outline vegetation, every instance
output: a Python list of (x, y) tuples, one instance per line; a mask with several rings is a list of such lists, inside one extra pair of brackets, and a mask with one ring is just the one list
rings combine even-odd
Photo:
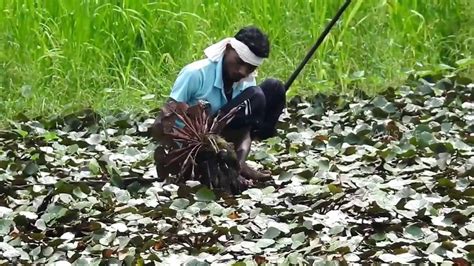
[[(190, 266), (217, 263), (227, 265), (254, 265), (265, 262), (282, 264), (325, 265), (324, 261), (372, 264), (379, 262), (396, 263), (413, 263), (430, 262), (436, 264), (456, 262), (458, 266), (474, 262), (474, 157), (473, 120), (474, 100), (472, 80), (453, 75), (442, 79), (432, 77), (420, 80), (409, 80), (408, 85), (396, 90), (390, 89), (373, 98), (317, 95), (311, 99), (311, 104), (292, 102), (279, 127), (279, 135), (255, 147), (251, 155), (253, 163), (271, 170), (273, 179), (243, 192), (241, 196), (233, 197), (212, 190), (196, 181), (181, 185), (163, 183), (157, 179), (153, 157), (154, 145), (150, 144), (150, 128), (154, 121), (145, 117), (109, 116), (101, 118), (89, 111), (42, 123), (34, 121), (14, 123), (10, 130), (0, 132), (0, 188), (0, 263), (25, 264), (32, 261), (36, 264), (85, 265), (115, 264), (119, 261), (135, 265), (172, 264), (190, 262)], [(109, 121), (105, 128), (94, 121)]]
[[(162, 99), (167, 96), (178, 71), (186, 64), (203, 56), (202, 50), (211, 43), (234, 33), (243, 25), (256, 24), (269, 34), (273, 44), (271, 57), (259, 72), (261, 77), (273, 76), (283, 79), (288, 77), (343, 1), (315, 1), (299, 0), (245, 1), (219, 2), (203, 0), (157, 1), (68, 1), (0, 0), (0, 118), (12, 118), (19, 113), (25, 113), (29, 116), (46, 115), (59, 112), (70, 112), (88, 105), (103, 114), (122, 109), (141, 112), (158, 107)], [(467, 0), (444, 1), (355, 0), (294, 85), (289, 96), (317, 91), (351, 91), (355, 86), (373, 94), (388, 86), (400, 84), (410, 71), (438, 70), (457, 65), (458, 60), (472, 58), (474, 13), (473, 1)]]
[(234, 146), (220, 135), (225, 127), (233, 118), (240, 107), (235, 107), (223, 114), (219, 113), (216, 117), (210, 115), (205, 103), (201, 102), (193, 106), (189, 106), (185, 103), (167, 102), (159, 113), (152, 128), (152, 135), (158, 144), (154, 156), (157, 174), (163, 180), (167, 180), (175, 184), (182, 184), (190, 180), (198, 181), (202, 184), (212, 189), (223, 190), (229, 193), (240, 194), (241, 188), (238, 177), (239, 177), (240, 166)]
[[(248, 161), (253, 167), (271, 170), (272, 179), (255, 185), (236, 196), (224, 192), (237, 190), (235, 154), (217, 134), (228, 117), (212, 121), (201, 115), (203, 106), (166, 105), (157, 121), (157, 110), (167, 96), (179, 70), (187, 63), (202, 58), (204, 47), (252, 23), (269, 33), (273, 44), (271, 58), (260, 68), (260, 77), (274, 76), (286, 80), (343, 1), (285, 0), (213, 1), (205, 0), (157, 1), (74, 1), (0, 0), (0, 204), (0, 205), (0, 264), (104, 265), (124, 262), (129, 265), (175, 264), (202, 265), (217, 263), (236, 265), (281, 264), (325, 265), (330, 263), (422, 263), (468, 265), (474, 263), (474, 137), (474, 58), (474, 2), (470, 0), (410, 0), (354, 0), (349, 8), (289, 92), (288, 108), (278, 122), (278, 135), (254, 146)], [(176, 117), (187, 125), (182, 130), (173, 128)], [(205, 167), (194, 167), (193, 161), (206, 162)], [(182, 146), (169, 142), (169, 138), (180, 139)]]

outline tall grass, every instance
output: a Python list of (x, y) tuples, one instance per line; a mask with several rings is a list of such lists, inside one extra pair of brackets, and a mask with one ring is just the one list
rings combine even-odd
[[(144, 1), (127, 0), (117, 1), (78, 0), (74, 1), (0, 0), (0, 117), (9, 118), (20, 112), (35, 115), (72, 111), (87, 106), (106, 112), (119, 109), (145, 111), (159, 106), (161, 100), (167, 96), (180, 68), (192, 61), (203, 57), (202, 49), (225, 36), (233, 35), (240, 27), (250, 24), (257, 25), (270, 35), (272, 43), (271, 58), (260, 68), (260, 78), (272, 76), (285, 80), (289, 76), (343, 1), (329, 0), (251, 0), (217, 1), (206, 0)], [(396, 85), (404, 79), (408, 70), (437, 67), (441, 64), (455, 65), (456, 60), (472, 57), (474, 14), (472, 0), (410, 0), (354, 0), (349, 8), (292, 87), (290, 95), (320, 91), (348, 91), (356, 86), (373, 94), (390, 85)], [(142, 96), (154, 94), (154, 98)]]

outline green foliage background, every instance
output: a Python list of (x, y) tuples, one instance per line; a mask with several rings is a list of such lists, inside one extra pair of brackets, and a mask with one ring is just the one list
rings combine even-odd
[[(271, 58), (260, 70), (260, 78), (272, 76), (286, 80), (343, 1), (325, 0), (303, 0), (285, 1), (281, 0), (221, 1), (198, 0), (162, 1), (66, 1), (0, 0), (0, 118), (12, 118), (19, 112), (32, 116), (49, 114), (53, 112), (69, 112), (88, 106), (104, 113), (119, 109), (141, 112), (156, 108), (168, 93), (179, 70), (186, 64), (203, 56), (202, 50), (211, 43), (236, 32), (241, 26), (256, 24), (269, 34), (273, 44)], [(356, 86), (370, 93), (375, 93), (388, 86), (400, 84), (410, 71), (440, 70), (452, 66), (459, 67), (456, 62), (463, 59), (461, 68), (469, 68), (473, 49), (474, 1), (466, 0), (444, 1), (355, 0), (294, 85), (289, 96), (312, 93), (318, 91), (350, 91)]]

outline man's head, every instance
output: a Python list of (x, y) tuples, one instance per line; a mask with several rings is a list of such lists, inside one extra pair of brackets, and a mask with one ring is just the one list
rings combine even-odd
[[(244, 61), (231, 44), (228, 44), (225, 51), (223, 65), (224, 78), (234, 82), (236, 82), (246, 77), (254, 71), (258, 66)], [(270, 44), (267, 36), (259, 29), (253, 26), (249, 26), (243, 28), (238, 31), (234, 38), (247, 46), (251, 53), (255, 56), (261, 58), (269, 58)]]
[(263, 58), (268, 58), (270, 51), (270, 44), (267, 36), (260, 30), (256, 27), (252, 26), (241, 28), (234, 37), (236, 39), (247, 45), (252, 52), (257, 56)]

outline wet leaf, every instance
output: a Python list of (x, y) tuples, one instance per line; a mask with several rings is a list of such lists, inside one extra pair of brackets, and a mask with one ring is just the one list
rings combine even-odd
[(452, 181), (446, 178), (440, 178), (442, 179), (438, 179), (438, 182), (437, 180), (439, 186), (447, 188), (455, 188), (456, 186)]
[(37, 164), (33, 162), (28, 162), (23, 170), (23, 174), (26, 176), (30, 176), (36, 174), (39, 170), (39, 168)]
[(428, 260), (432, 263), (439, 264), (437, 263), (442, 263), (444, 261), (443, 257), (440, 256), (436, 254), (431, 254), (428, 256)]
[(395, 255), (386, 253), (379, 256), (379, 260), (380, 259), (385, 262), (390, 263), (408, 263), (418, 259), (418, 257), (412, 254), (408, 253), (404, 253)]
[(260, 189), (254, 188), (246, 190), (241, 194), (246, 195), (247, 195), (253, 200), (258, 201), (262, 199), (263, 197), (263, 193)]
[(0, 236), (2, 236), (7, 235), (10, 231), (13, 224), (13, 221), (4, 219), (0, 219)]
[(406, 209), (411, 210), (417, 211), (422, 208), (426, 207), (428, 204), (428, 202), (427, 201), (423, 199), (418, 199), (420, 200), (411, 200), (406, 203), (405, 206)]
[(101, 143), (102, 141), (102, 137), (98, 134), (92, 134), (86, 139), (84, 140), (90, 145), (97, 145)]
[(424, 237), (424, 234), (420, 227), (419, 227), (415, 225), (411, 225), (405, 229), (405, 234), (408, 238), (415, 239), (420, 239)]
[(188, 199), (180, 198), (176, 199), (175, 199), (170, 206), (171, 209), (180, 210), (186, 208), (189, 204), (190, 203)]
[(339, 193), (341, 193), (343, 190), (338, 186), (334, 184), (329, 184), (328, 187), (329, 191), (334, 194)]
[(0, 250), (2, 250), (2, 256), (8, 259), (19, 257), (21, 256), (21, 253), (16, 249), (12, 246), (7, 243), (3, 242), (0, 242)]
[(262, 237), (268, 239), (274, 239), (278, 236), (280, 235), (281, 231), (278, 229), (274, 227), (269, 227), (265, 232)]
[(9, 216), (9, 215), (13, 213), (13, 210), (9, 208), (2, 206), (0, 206), (0, 216), (1, 218), (5, 218)]
[(443, 106), (444, 102), (445, 101), (441, 98), (437, 97), (431, 97), (433, 98), (429, 98), (425, 103), (425, 106), (429, 108), (437, 108)]
[(291, 236), (291, 238), (293, 243), (291, 247), (293, 249), (295, 249), (302, 245), (305, 241), (306, 240), (306, 236), (304, 232), (300, 232), (300, 233), (295, 234)]
[(275, 240), (271, 239), (264, 238), (259, 240), (258, 240), (256, 244), (257, 247), (261, 248), (265, 248), (270, 246), (274, 244), (275, 242)]
[(357, 255), (353, 253), (349, 253), (347, 254), (346, 254), (342, 257), (348, 262), (356, 262), (360, 261), (360, 257)]
[(195, 196), (196, 200), (200, 201), (204, 201), (208, 202), (213, 201), (217, 198), (216, 197), (213, 191), (206, 187), (202, 187), (197, 191)]

